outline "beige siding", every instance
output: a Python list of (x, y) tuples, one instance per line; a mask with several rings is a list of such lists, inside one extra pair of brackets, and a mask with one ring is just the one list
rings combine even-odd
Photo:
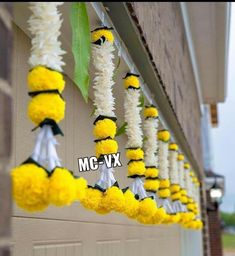
[[(181, 255), (181, 229), (177, 226), (167, 227), (169, 226), (149, 226), (139, 225), (121, 215), (113, 213), (106, 216), (101, 216), (85, 210), (77, 203), (70, 207), (62, 208), (49, 207), (44, 213), (36, 214), (27, 214), (14, 205), (13, 229), (12, 248), (14, 256), (59, 256), (100, 255), (104, 256), (125, 255), (144, 255), (156, 252), (160, 252), (162, 256), (177, 256)], [(67, 103), (66, 110), (66, 118), (60, 125), (66, 137), (58, 137), (60, 144), (58, 151), (59, 155), (63, 160), (63, 165), (78, 173), (77, 162), (78, 157), (93, 155), (94, 147), (92, 132), (92, 124), (93, 118), (89, 117), (92, 110), (92, 103), (85, 104), (79, 92), (69, 79), (67, 79), (67, 85), (63, 95)], [(30, 48), (30, 42), (27, 37), (19, 28), (15, 27), (14, 68), (13, 72), (14, 94), (14, 124), (13, 149), (12, 166), (18, 165), (29, 156), (32, 150), (35, 136), (37, 132), (29, 132), (34, 126), (27, 117), (27, 106), (29, 99), (27, 95), (27, 86), (26, 77), (29, 68), (27, 64)], [(123, 121), (123, 89), (121, 81), (123, 74), (127, 71), (125, 65), (121, 65), (118, 76), (118, 82), (115, 86), (114, 93), (118, 99), (116, 107), (120, 125)], [(125, 146), (125, 136), (118, 137), (123, 168), (117, 168), (115, 174), (122, 187), (127, 186), (129, 181), (125, 178), (126, 169), (126, 162), (123, 150)], [(86, 172), (84, 175), (92, 185), (95, 182), (99, 174), (98, 172)]]

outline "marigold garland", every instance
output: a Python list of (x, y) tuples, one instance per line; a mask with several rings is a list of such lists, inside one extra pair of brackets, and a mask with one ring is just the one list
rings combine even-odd
[[(171, 181), (170, 178), (170, 169), (172, 166), (172, 160), (171, 153), (174, 151), (178, 150), (178, 146), (177, 145), (173, 143), (169, 144), (170, 139), (171, 135), (170, 135), (169, 131), (165, 130), (161, 130), (157, 133), (157, 137), (159, 141), (159, 149), (158, 153), (159, 157), (159, 168), (160, 184), (158, 192), (159, 199), (158, 200), (161, 206), (166, 210), (167, 214), (167, 215), (163, 222), (165, 224), (169, 224), (178, 223), (180, 219), (180, 215), (172, 203), (171, 190), (171, 184), (174, 185)], [(176, 168), (176, 165), (174, 164), (173, 168)]]
[[(95, 148), (97, 158), (101, 159), (104, 155), (117, 153), (118, 149), (118, 143), (114, 138), (116, 134), (117, 127), (116, 126), (116, 119), (114, 111), (114, 107), (115, 103), (112, 91), (112, 87), (114, 84), (113, 78), (114, 66), (113, 62), (114, 56), (114, 45), (113, 47), (114, 38), (111, 29), (106, 27), (102, 27), (94, 30), (91, 35), (93, 45), (92, 50), (92, 55), (94, 66), (96, 70), (96, 75), (93, 86), (94, 92), (94, 102), (96, 119), (94, 123), (93, 135), (97, 138)], [(97, 182), (95, 187), (89, 188), (85, 198), (81, 200), (82, 205), (87, 208), (95, 211), (100, 214), (105, 214), (111, 211), (121, 212), (124, 210), (125, 200), (123, 193), (116, 184), (116, 181), (113, 175), (113, 169), (106, 167), (105, 163), (100, 167), (101, 177)], [(108, 180), (103, 178), (108, 176)], [(100, 187), (103, 191), (99, 190)]]
[(31, 212), (38, 211), (42, 211), (47, 208), (49, 204), (48, 197), (48, 191), (49, 181), (48, 174), (43, 167), (38, 166), (33, 163), (25, 163), (11, 170), (11, 175), (13, 183), (13, 196), (17, 205), (21, 208), (27, 211)]
[(67, 170), (67, 169), (59, 167), (56, 167), (53, 171), (50, 178), (48, 194), (49, 200), (50, 203), (56, 206), (68, 206), (72, 204), (77, 198), (77, 185), (74, 177), (72, 173)]
[[(40, 211), (45, 209), (50, 203), (57, 206), (65, 206), (70, 204), (79, 198), (83, 197), (86, 189), (86, 182), (77, 178), (76, 180), (71, 172), (61, 166), (61, 162), (57, 154), (55, 146), (57, 142), (54, 135), (61, 133), (58, 123), (64, 118), (65, 106), (65, 102), (62, 97), (61, 94), (64, 89), (65, 83), (62, 73), (62, 67), (64, 63), (61, 56), (66, 52), (61, 49), (61, 42), (57, 39), (60, 35), (60, 29), (62, 21), (57, 8), (64, 3), (53, 2), (49, 3), (41, 2), (31, 2), (30, 7), (32, 14), (28, 21), (29, 25), (29, 29), (33, 36), (32, 43), (31, 54), (29, 60), (31, 68), (28, 75), (28, 80), (29, 94), (32, 98), (28, 107), (28, 116), (40, 129), (33, 152), (29, 159), (11, 172), (13, 187), (13, 196), (18, 206), (27, 211)], [(51, 172), (48, 177), (48, 171)], [(53, 30), (50, 29), (53, 25)]]
[[(139, 201), (138, 211), (135, 215), (136, 219), (141, 223), (148, 224), (154, 223), (153, 218), (157, 210), (157, 206), (154, 198), (148, 196), (146, 188), (154, 190), (158, 188), (158, 181), (150, 180), (144, 184), (141, 179), (145, 174), (146, 170), (145, 163), (146, 165), (146, 158), (144, 162), (144, 157), (147, 157), (147, 163), (152, 161), (155, 165), (155, 158), (153, 157), (155, 149), (154, 145), (155, 146), (154, 142), (152, 143), (154, 148), (150, 153), (146, 155), (142, 149), (143, 141), (142, 139), (143, 135), (141, 127), (141, 118), (140, 114), (141, 108), (139, 105), (140, 91), (140, 83), (137, 75), (132, 73), (127, 73), (124, 78), (125, 96), (124, 102), (125, 116), (125, 120), (127, 124), (126, 131), (127, 138), (128, 138), (126, 146), (126, 155), (129, 160), (128, 165), (128, 177), (134, 179), (134, 180), (130, 187), (132, 193), (138, 195)], [(157, 117), (157, 112), (152, 109), (145, 113), (151, 115), (151, 118), (155, 114), (153, 119)], [(152, 133), (151, 119), (150, 121), (150, 127), (145, 126), (146, 131)], [(157, 170), (155, 170), (155, 175), (157, 174)], [(153, 128), (153, 134), (154, 132), (154, 126)], [(154, 172), (152, 169), (150, 172)], [(137, 208), (137, 204), (135, 203), (135, 204)], [(149, 140), (149, 144), (151, 143)], [(129, 214), (125, 212), (127, 215)]]

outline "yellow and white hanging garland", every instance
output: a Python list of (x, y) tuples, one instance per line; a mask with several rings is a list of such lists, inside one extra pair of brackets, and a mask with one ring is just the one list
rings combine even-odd
[[(156, 202), (156, 194), (159, 188), (159, 184), (160, 184), (158, 176), (159, 172), (158, 165), (158, 156), (157, 152), (158, 148), (158, 139), (157, 141), (156, 136), (158, 129), (158, 112), (155, 106), (151, 105), (149, 106), (145, 106), (144, 113), (145, 118), (143, 128), (144, 126), (144, 136), (145, 134), (144, 148), (145, 158), (144, 156), (146, 170), (145, 173), (145, 178), (144, 187), (149, 196), (153, 197)], [(155, 215), (149, 221), (150, 223), (157, 224), (161, 223), (166, 217), (165, 209), (162, 207), (157, 209)]]
[[(96, 119), (94, 122), (94, 128), (93, 133), (96, 138), (95, 142), (96, 144), (95, 148), (96, 156), (99, 160), (102, 160), (104, 155), (117, 153), (118, 149), (118, 143), (114, 138), (116, 134), (116, 117), (114, 111), (114, 106), (115, 104), (112, 89), (114, 83), (113, 79), (114, 65), (113, 61), (114, 57), (113, 51), (115, 50), (113, 45), (114, 39), (111, 29), (104, 27), (95, 29), (92, 33), (92, 41), (93, 45), (92, 50), (93, 63), (96, 70), (96, 75), (94, 79), (93, 90), (94, 88), (94, 102)], [(118, 184), (113, 174), (113, 168), (107, 168), (104, 162), (100, 167), (101, 176), (94, 187), (88, 187), (86, 197), (81, 200), (82, 205), (87, 209), (94, 210), (98, 213), (105, 214), (111, 211), (122, 212), (125, 204), (125, 199), (122, 190), (118, 188)]]
[[(181, 204), (178, 204), (180, 199), (180, 187), (179, 183), (178, 166), (177, 160), (178, 152), (178, 145), (174, 143), (170, 143), (169, 146), (169, 170), (170, 180), (171, 186), (170, 184), (171, 195), (171, 199), (173, 202), (173, 208), (176, 208), (175, 210), (178, 212), (182, 211), (181, 210)], [(174, 206), (175, 204), (175, 207)]]
[(167, 213), (167, 217), (164, 219), (163, 223), (167, 224), (178, 223), (180, 217), (174, 210), (172, 206), (171, 199), (171, 195), (169, 173), (169, 147), (170, 135), (169, 131), (165, 130), (160, 130), (157, 135), (159, 142), (159, 148), (158, 152), (159, 162), (159, 173), (160, 183), (158, 193), (158, 205), (163, 207)]
[(171, 194), (172, 206), (174, 213), (177, 213), (179, 217), (178, 217), (180, 221), (181, 216), (180, 213), (184, 210), (182, 205), (180, 201), (180, 197), (181, 197), (179, 181), (178, 164), (177, 159), (179, 146), (175, 143), (170, 143), (169, 146), (169, 168), (170, 184), (171, 182), (170, 188)]
[[(157, 210), (156, 202), (153, 198), (148, 196), (141, 178), (144, 177), (145, 173), (144, 153), (142, 148), (143, 144), (143, 135), (141, 127), (141, 118), (140, 113), (141, 109), (139, 100), (140, 96), (140, 83), (137, 74), (127, 73), (124, 79), (125, 93), (124, 104), (125, 116), (125, 120), (127, 124), (126, 131), (127, 138), (126, 151), (126, 155), (129, 160), (128, 165), (128, 177), (134, 179), (130, 187), (127, 191), (131, 191), (133, 195), (139, 199), (138, 206), (137, 210), (137, 204), (133, 202), (134, 208), (134, 212), (132, 217), (135, 216), (138, 221), (142, 223), (148, 223), (155, 214)], [(127, 209), (125, 213), (130, 212), (133, 210)], [(126, 204), (126, 208), (129, 206)], [(134, 198), (132, 195), (132, 199)]]
[(187, 206), (188, 210), (193, 216), (193, 218), (192, 218), (186, 222), (182, 223), (185, 228), (196, 229), (201, 229), (203, 226), (203, 224), (200, 218), (199, 203), (199, 188), (200, 182), (199, 184), (198, 180), (192, 171), (189, 172), (190, 165), (187, 163), (186, 162), (187, 183), (190, 188), (188, 191), (188, 201)]
[(28, 106), (28, 116), (40, 129), (32, 155), (23, 163), (19, 166), (13, 169), (11, 173), (13, 186), (13, 196), (18, 206), (27, 211), (42, 211), (50, 204), (58, 206), (64, 206), (69, 205), (76, 200), (81, 199), (85, 194), (85, 190), (87, 185), (86, 181), (82, 178), (75, 177), (70, 171), (61, 166), (61, 161), (58, 156), (55, 147), (57, 142), (54, 136), (62, 132), (57, 124), (64, 118), (65, 106), (65, 102), (61, 95), (65, 85), (62, 73), (62, 67), (64, 63), (61, 56), (65, 53), (61, 48), (61, 42), (57, 39), (60, 35), (60, 29), (62, 21), (57, 8), (63, 2), (39, 2), (35, 3), (31, 2), (30, 7), (32, 14), (28, 22), (30, 31), (33, 35), (31, 53), (29, 61), (31, 67), (28, 76), (29, 95), (33, 97)]

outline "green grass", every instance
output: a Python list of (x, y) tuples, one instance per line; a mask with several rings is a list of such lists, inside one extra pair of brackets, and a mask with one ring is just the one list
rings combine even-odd
[(235, 235), (227, 234), (223, 234), (222, 236), (223, 244), (223, 248), (226, 249), (235, 249)]

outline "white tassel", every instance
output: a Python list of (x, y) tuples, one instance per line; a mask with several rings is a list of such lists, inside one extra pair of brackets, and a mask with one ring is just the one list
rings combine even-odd
[(130, 189), (134, 194), (138, 194), (139, 195), (139, 199), (143, 199), (147, 197), (147, 194), (144, 188), (144, 185), (142, 180), (140, 179), (142, 178), (135, 178), (133, 182), (130, 187)]
[(37, 162), (37, 161), (39, 162), (40, 155), (41, 149), (43, 145), (43, 140), (45, 135), (46, 129), (46, 128), (44, 125), (40, 130), (39, 134), (37, 136), (35, 146), (33, 152), (31, 156), (32, 159)]
[(96, 184), (103, 188), (103, 189), (107, 189), (113, 185), (116, 181), (116, 179), (115, 179), (113, 174), (114, 172), (113, 168), (107, 168), (106, 164), (105, 163), (101, 165), (99, 169), (100, 173), (101, 173), (100, 178)]
[(166, 211), (169, 215), (170, 214), (175, 213), (175, 212), (172, 206), (171, 202), (168, 198), (164, 199), (157, 197), (157, 203), (158, 207), (163, 207)]

